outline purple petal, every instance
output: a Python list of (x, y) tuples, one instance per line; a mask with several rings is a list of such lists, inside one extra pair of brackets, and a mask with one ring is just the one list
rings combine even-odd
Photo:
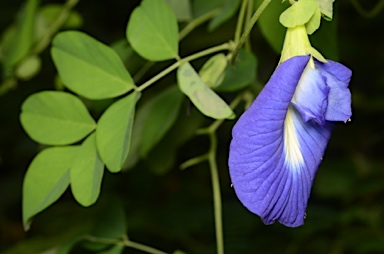
[(293, 97), (292, 102), (295, 107), (300, 113), (302, 117), (305, 122), (312, 120), (320, 125), (325, 125), (325, 114), (327, 109), (328, 103), (327, 98), (331, 87), (327, 86), (325, 78), (320, 71), (311, 67), (311, 61), (314, 62), (311, 59), (305, 68), (299, 81), (295, 92)]
[(351, 109), (351, 94), (348, 87), (352, 72), (346, 67), (336, 62), (330, 61), (327, 63), (316, 62), (316, 67), (325, 79), (326, 83), (330, 90), (328, 97), (328, 103), (326, 112), (325, 119), (329, 121), (342, 121), (346, 122), (350, 118), (352, 114)]
[(232, 133), (233, 137), (230, 148), (229, 163), (231, 179), (238, 198), (250, 211), (259, 215), (267, 225), (277, 221), (287, 226), (296, 227), (304, 223), (305, 212), (314, 176), (321, 161), (330, 136), (332, 127), (330, 123), (325, 121), (324, 126), (320, 126), (313, 121), (305, 122), (298, 111), (290, 105), (299, 80), (309, 59), (309, 56), (298, 56), (283, 62), (276, 70), (267, 84), (252, 105), (240, 118), (234, 127)]
[(327, 59), (328, 63), (323, 63), (315, 60), (316, 62), (316, 66), (321, 68), (323, 70), (334, 76), (345, 84), (345, 88), (346, 86), (347, 88), (350, 81), (352, 75), (352, 71), (348, 68), (340, 63), (329, 60), (328, 61)]

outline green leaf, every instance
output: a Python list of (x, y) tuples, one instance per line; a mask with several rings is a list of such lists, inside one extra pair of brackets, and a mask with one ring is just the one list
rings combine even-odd
[(212, 32), (213, 31), (219, 27), (222, 24), (228, 20), (235, 14), (238, 9), (240, 4), (240, 0), (226, 0), (225, 4), (224, 5), (221, 9), (217, 16), (210, 21), (208, 28), (208, 30)]
[(310, 19), (305, 25), (307, 32), (310, 35), (314, 33), (320, 26), (321, 18), (321, 12), (319, 7), (317, 6), (316, 5), (315, 11), (313, 15)]
[(54, 39), (51, 52), (53, 60), (63, 81), (67, 88), (80, 95), (90, 99), (103, 99), (115, 97), (123, 94), (135, 87), (134, 83), (130, 75), (126, 70), (121, 60), (114, 50), (91, 37), (81, 32), (75, 31), (67, 31), (59, 33)]
[(24, 178), (23, 189), (23, 224), (25, 229), (28, 230), (30, 226), (30, 221), (33, 216), (42, 211), (56, 201), (64, 192), (68, 187), (70, 179), (69, 170), (74, 156), (78, 148), (73, 146), (69, 146), (65, 147), (54, 147), (45, 149), (36, 156), (31, 163)]
[(162, 138), (167, 132), (176, 120), (181, 106), (182, 100), (184, 96), (180, 91), (177, 86), (173, 86), (158, 94), (155, 98), (153, 98), (145, 104), (141, 110), (141, 114), (142, 120), (139, 121), (142, 123), (140, 146), (140, 153), (142, 157), (146, 157), (148, 153)]
[(250, 84), (255, 80), (257, 69), (257, 60), (255, 56), (250, 52), (245, 50), (241, 50), (238, 56), (234, 65), (230, 64), (227, 67), (225, 71), (224, 80), (217, 86), (212, 88), (216, 91), (230, 92), (242, 89), (243, 88)]
[(293, 4), (286, 10), (280, 15), (280, 19), (279, 20), (281, 24), (288, 28), (292, 28), (299, 25), (303, 25), (309, 21), (310, 19), (314, 14), (318, 5), (316, 1), (317, 0), (300, 0), (302, 1), (298, 1)]
[(32, 78), (36, 75), (37, 75), (41, 68), (41, 60), (38, 56), (34, 55), (24, 58), (22, 62), (18, 65), (15, 73), (18, 78), (22, 80), (28, 80)]
[(31, 138), (37, 142), (49, 145), (64, 145), (73, 143), (79, 141), (95, 129), (96, 125), (95, 122), (80, 99), (73, 95), (65, 92), (53, 91), (44, 91), (33, 94), (26, 99), (22, 106), (22, 111), (20, 117), (21, 123), (24, 129)]
[(188, 21), (192, 19), (192, 15), (191, 4), (190, 0), (166, 0), (168, 4), (175, 14), (178, 21), (182, 22), (184, 21)]
[(212, 87), (216, 86), (223, 81), (224, 75), (224, 70), (226, 69), (228, 61), (226, 57), (223, 53), (221, 53), (211, 57), (203, 66), (199, 71), (199, 75), (201, 79), (207, 86), (212, 88)]
[(70, 173), (71, 190), (77, 202), (86, 207), (94, 204), (97, 200), (100, 193), (101, 184), (103, 176), (104, 165), (99, 156), (97, 150), (95, 133), (93, 133), (83, 142), (74, 158)]
[(178, 84), (182, 92), (187, 95), (195, 106), (205, 115), (211, 117), (215, 119), (233, 119), (235, 116), (233, 112), (229, 106), (212, 90), (204, 83), (196, 72), (190, 64), (186, 62), (179, 67), (177, 73)]
[(119, 100), (110, 106), (102, 115), (98, 122), (96, 132), (96, 138), (97, 146), (100, 156), (110, 172), (119, 172), (121, 169), (129, 151), (130, 145), (132, 128), (136, 103), (140, 96), (140, 93), (135, 92)]
[[(283, 2), (279, 1), (271, 1), (270, 3), (261, 16), (257, 22), (263, 36), (271, 47), (276, 53), (280, 54), (282, 48), (285, 35), (286, 29), (279, 21), (279, 17), (282, 12), (290, 6), (288, 1)], [(264, 1), (262, 0), (256, 0), (255, 3), (257, 8)]]
[(33, 45), (34, 41), (34, 34), (35, 18), (39, 2), (38, 0), (28, 0), (19, 18), (16, 23), (16, 30), (11, 39), (11, 43), (8, 43), (8, 48), (3, 48), (4, 56), (4, 65), (8, 68), (12, 68), (27, 55)]
[(159, 61), (166, 60), (178, 57), (178, 28), (176, 16), (164, 0), (143, 0), (139, 6), (135, 8), (130, 17), (126, 31), (126, 35), (128, 40), (135, 51), (144, 58), (153, 61)]

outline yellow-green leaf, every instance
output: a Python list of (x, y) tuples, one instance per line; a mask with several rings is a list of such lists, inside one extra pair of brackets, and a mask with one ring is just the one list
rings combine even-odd
[(178, 84), (182, 92), (187, 95), (195, 106), (205, 115), (211, 117), (215, 119), (233, 119), (235, 116), (233, 112), (223, 99), (219, 97), (216, 93), (205, 84), (204, 83), (191, 65), (187, 62), (180, 66), (177, 72)]

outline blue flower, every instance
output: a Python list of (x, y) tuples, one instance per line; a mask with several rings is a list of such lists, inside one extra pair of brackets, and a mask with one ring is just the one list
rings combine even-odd
[(277, 221), (289, 227), (296, 227), (304, 224), (306, 209), (313, 181), (329, 140), (333, 126), (333, 121), (348, 121), (351, 116), (351, 95), (348, 87), (351, 75), (351, 71), (343, 65), (329, 60), (325, 63), (320, 62), (309, 56), (296, 56), (285, 61), (279, 65), (264, 88), (250, 107), (243, 114), (233, 128), (229, 159), (230, 176), (236, 193), (241, 202), (252, 212), (260, 216), (264, 224), (271, 224)]

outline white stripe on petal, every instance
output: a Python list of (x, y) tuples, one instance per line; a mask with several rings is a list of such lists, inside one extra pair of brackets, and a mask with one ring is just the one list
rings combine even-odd
[(294, 121), (295, 115), (294, 108), (291, 106), (289, 106), (284, 124), (284, 143), (285, 159), (285, 163), (290, 169), (294, 169), (298, 170), (304, 165), (304, 161), (296, 131), (295, 124), (295, 119)]

